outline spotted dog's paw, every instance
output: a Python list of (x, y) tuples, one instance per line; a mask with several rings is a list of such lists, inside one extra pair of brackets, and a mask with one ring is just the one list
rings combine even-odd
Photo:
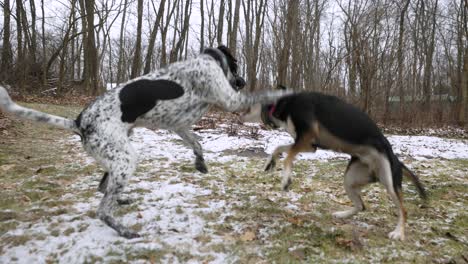
[(208, 170), (203, 158), (198, 158), (197, 156), (195, 163), (195, 168), (200, 172), (205, 174), (208, 173)]

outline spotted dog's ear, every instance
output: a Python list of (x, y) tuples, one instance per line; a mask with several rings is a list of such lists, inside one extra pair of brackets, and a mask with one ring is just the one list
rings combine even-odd
[(154, 80), (142, 79), (130, 83), (124, 86), (119, 93), (119, 97), (121, 104), (122, 117), (121, 118), (123, 122), (133, 123), (140, 116), (146, 113), (155, 106), (158, 100), (168, 100), (175, 99), (182, 96), (184, 93), (183, 87), (173, 81), (165, 80)]
[(210, 56), (214, 58), (220, 65), (225, 75), (227, 76), (229, 68), (228, 69), (229, 66), (227, 60), (227, 59), (224, 53), (218, 49), (214, 48), (206, 48), (202, 53)]
[(226, 57), (228, 65), (231, 71), (234, 75), (237, 75), (238, 70), (238, 66), (237, 61), (233, 55), (229, 48), (224, 45), (221, 45), (217, 47), (217, 50), (221, 51)]

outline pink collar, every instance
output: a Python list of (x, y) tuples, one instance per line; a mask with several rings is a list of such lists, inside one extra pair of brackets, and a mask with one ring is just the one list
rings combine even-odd
[(272, 116), (276, 108), (276, 104), (273, 104), (269, 112), (269, 115)]

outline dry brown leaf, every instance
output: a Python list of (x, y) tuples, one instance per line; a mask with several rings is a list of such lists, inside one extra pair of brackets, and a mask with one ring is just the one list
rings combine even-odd
[(293, 224), (298, 226), (302, 226), (303, 224), (303, 219), (302, 219), (298, 217), (290, 217), (292, 218), (288, 218), (287, 221)]
[(8, 165), (4, 165), (0, 166), (0, 170), (2, 171), (6, 171), (5, 172), (15, 167), (15, 165), (13, 164), (6, 164)]
[(234, 236), (230, 234), (227, 234), (223, 236), (223, 239), (226, 241), (234, 241), (236, 240)]
[(244, 242), (251, 241), (255, 240), (256, 239), (256, 235), (255, 233), (251, 231), (248, 231), (246, 232), (242, 235), (240, 236), (240, 240)]

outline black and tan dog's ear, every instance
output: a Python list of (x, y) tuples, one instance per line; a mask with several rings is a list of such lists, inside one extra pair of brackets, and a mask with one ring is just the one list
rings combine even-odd
[(287, 87), (281, 84), (278, 84), (277, 88), (276, 86), (276, 90), (285, 90), (283, 91), (287, 90)]

